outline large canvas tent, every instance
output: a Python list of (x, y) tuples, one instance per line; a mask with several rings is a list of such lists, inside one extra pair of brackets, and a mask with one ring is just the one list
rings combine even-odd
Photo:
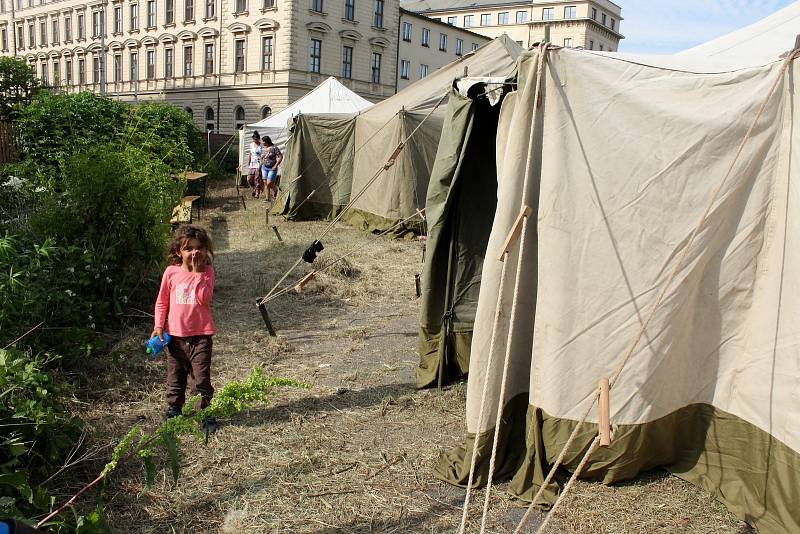
[[(309, 149), (318, 150), (322, 143), (310, 134), (315, 117), (303, 117), (304, 123), (296, 124), (294, 130), (306, 136), (305, 140), (290, 147), (291, 157), (304, 160), (304, 165), (285, 170), (283, 179), (286, 196), (278, 208), (284, 213), (296, 214), (295, 206), (312, 203), (306, 191), (315, 191), (313, 198), (337, 198), (337, 192), (323, 191), (333, 175), (342, 181), (351, 180), (347, 184), (337, 181), (337, 186), (348, 192), (364, 192), (345, 216), (346, 220), (365, 229), (378, 230), (389, 228), (397, 222), (411, 217), (424, 206), (424, 200), (446, 109), (446, 98), (454, 79), (466, 75), (480, 77), (505, 77), (511, 74), (522, 48), (504, 34), (477, 50), (433, 72), (430, 76), (411, 85), (402, 91), (353, 117), (354, 124), (341, 122), (338, 137), (353, 135), (352, 150), (341, 155), (351, 161), (336, 162), (338, 170), (329, 168), (324, 161), (317, 161)], [(409, 139), (389, 168), (368, 185), (397, 148), (405, 139)], [(318, 206), (313, 209), (313, 215), (336, 212), (342, 205), (328, 206), (318, 200)]]
[[(474, 448), (478, 449), (476, 484), (486, 483), (493, 432), (499, 432), (495, 478), (511, 478), (510, 492), (531, 500), (568, 437), (596, 396), (598, 378), (618, 376), (611, 393), (611, 419), (616, 431), (611, 447), (594, 451), (582, 475), (608, 483), (635, 477), (639, 472), (660, 466), (712, 493), (740, 517), (766, 533), (800, 533), (800, 408), (797, 385), (800, 375), (800, 305), (790, 292), (800, 281), (800, 223), (794, 217), (800, 207), (800, 192), (793, 180), (798, 164), (795, 86), (798, 70), (797, 60), (782, 58), (795, 42), (793, 34), (783, 41), (763, 26), (740, 34), (740, 41), (762, 46), (758, 53), (705, 56), (703, 51), (664, 58), (614, 56), (567, 49), (534, 50), (523, 55), (518, 66), (518, 90), (505, 98), (499, 118), (497, 205), (485, 254), (469, 364), (465, 444), (443, 456), (435, 472), (445, 481), (465, 485)], [(574, 471), (597, 432), (595, 410), (564, 457), (564, 468)], [(534, 210), (505, 262), (497, 260), (524, 204)], [(542, 494), (551, 504), (558, 489), (553, 484)], [(796, 16), (800, 11), (796, 3), (783, 16)], [(481, 401), (486, 380), (486, 403)]]
[(240, 130), (239, 157), (240, 172), (246, 175), (249, 158), (249, 149), (250, 139), (254, 131), (258, 131), (261, 136), (268, 135), (283, 153), (285, 151), (292, 118), (302, 114), (352, 114), (371, 107), (372, 103), (355, 93), (331, 76), (325, 80), (301, 98), (276, 114), (267, 117)]

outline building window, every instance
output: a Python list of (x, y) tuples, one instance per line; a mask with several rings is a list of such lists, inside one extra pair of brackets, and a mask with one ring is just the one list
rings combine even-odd
[(353, 52), (353, 48), (349, 46), (343, 46), (342, 53), (342, 74), (343, 78), (350, 79), (352, 76), (352, 68)]
[(550, 7), (546, 8), (542, 8), (542, 20), (554, 20), (554, 8)]
[(247, 12), (247, 0), (236, 0), (236, 12), (238, 13), (242, 13)]
[(463, 39), (459, 38), (456, 38), (455, 49), (455, 54), (460, 57), (463, 53)]
[(601, 22), (603, 26), (606, 26), (607, 19), (607, 15), (604, 13), (602, 13), (601, 16)]
[[(72, 33), (71, 16), (65, 16), (65, 41), (67, 42), (71, 42), (72, 40)], [(21, 38), (20, 41), (21, 43)]]
[(312, 72), (319, 73), (321, 68), (321, 47), (322, 41), (318, 39), (311, 39), (309, 51), (310, 55), (309, 62), (309, 71)]
[(114, 8), (114, 33), (117, 34), (122, 33), (122, 27), (123, 23), (122, 18), (122, 7), (118, 6)]
[(502, 13), (498, 13), (497, 20), (498, 25), (507, 25), (509, 22), (509, 13), (507, 12), (500, 12)]
[(151, 80), (155, 79), (156, 67), (155, 50), (147, 50), (146, 55), (146, 79)]
[[(59, 23), (58, 19), (53, 18), (51, 22), (52, 22), (52, 44), (58, 44), (60, 39)], [(7, 48), (5, 44), (5, 38), (4, 41), (4, 49)]]
[(138, 14), (139, 10), (138, 9), (138, 4), (130, 4), (130, 31), (138, 31), (139, 27)]
[(184, 0), (184, 21), (194, 21), (194, 0)]
[(84, 85), (86, 81), (85, 64), (85, 59), (81, 58), (78, 61), (78, 81), (79, 85)]
[(381, 65), (382, 55), (378, 53), (373, 52), (372, 57), (372, 75), (371, 79), (373, 84), (379, 84), (380, 82)]
[(184, 77), (189, 77), (193, 76), (193, 46), (183, 46), (183, 73)]
[(100, 30), (101, 22), (101, 11), (92, 11), (92, 37), (95, 38), (99, 37), (101, 29)]
[(39, 24), (40, 28), (40, 46), (47, 46), (47, 27), (46, 20), (42, 19)]
[(601, 42), (601, 44), (599, 44), (599, 51), (603, 51), (604, 50), (604, 46)]
[(594, 48), (594, 42), (595, 41), (591, 40), (589, 42), (589, 50), (593, 50)]
[(94, 84), (100, 84), (100, 59), (98, 55), (93, 55), (92, 60), (93, 77), (92, 78)]
[(35, 38), (35, 28), (33, 23), (28, 24), (28, 40), (29, 48), (34, 48), (35, 46), (36, 39)]
[(72, 60), (66, 60), (65, 65), (66, 82), (68, 85), (72, 85), (73, 81), (72, 64)]
[(155, 0), (148, 0), (147, 5), (147, 28), (154, 28), (156, 25), (156, 4)]
[(419, 71), (419, 75), (420, 79), (424, 79), (428, 74), (429, 67), (425, 64), (421, 64), (420, 67)]
[(60, 65), (59, 61), (55, 60), (54, 59), (53, 66), (53, 82), (55, 86), (61, 85), (60, 84)]
[(455, 16), (448, 16), (447, 19), (447, 24), (454, 26), (457, 24), (457, 17)]
[(345, 19), (349, 21), (354, 21), (355, 4), (355, 0), (345, 0), (344, 7)]
[(403, 40), (407, 42), (410, 42), (412, 37), (412, 24), (407, 22), (403, 22), (402, 35)]
[(576, 6), (567, 6), (565, 7), (564, 8), (564, 19), (575, 19), (577, 15), (576, 11)]
[(472, 43), (471, 45), (471, 49), (473, 52), (477, 50), (478, 50), (479, 46), (477, 43)]
[(173, 77), (174, 50), (171, 48), (166, 48), (164, 51), (164, 77), (168, 79)]
[(245, 72), (245, 39), (238, 39), (234, 41), (234, 67), (236, 73), (241, 73)]
[(383, 28), (384, 1), (385, 0), (375, 0), (374, 26), (377, 28)]
[(566, 48), (571, 48), (572, 46), (572, 38), (564, 38), (563, 42), (563, 46)]
[(42, 84), (46, 85), (48, 84), (47, 73), (47, 63), (43, 61), (40, 66), (40, 77)]
[(446, 51), (447, 47), (447, 35), (443, 33), (440, 33), (439, 44), (439, 50), (442, 51)]
[(6, 28), (2, 28), (0, 31), (0, 41), (2, 41), (2, 50), (7, 52), (8, 48), (8, 37)]
[(408, 60), (402, 59), (401, 58), (400, 65), (400, 77), (403, 79), (409, 79), (409, 70), (410, 64)]
[(527, 22), (528, 18), (528, 12), (526, 11), (517, 11), (516, 14), (516, 23), (518, 24), (522, 24)]
[(474, 25), (474, 15), (466, 15), (463, 17), (464, 27), (466, 28), (473, 27)]
[(265, 105), (261, 109), (261, 119), (264, 119), (271, 115), (272, 111), (270, 107)]
[(263, 0), (263, 9), (270, 9), (275, 7), (275, 0)]
[(192, 108), (187, 106), (187, 107), (184, 108), (184, 110), (189, 116), (193, 118), (193, 110)]
[(133, 51), (130, 54), (130, 81), (138, 81), (138, 53)]
[(273, 66), (273, 36), (266, 36), (262, 38), (262, 71), (268, 71), (272, 70)]
[(591, 8), (591, 16), (592, 20), (597, 20), (597, 13), (598, 13), (596, 8)]
[(615, 30), (615, 19), (611, 18), (610, 19), (610, 26), (611, 30)]
[(214, 111), (211, 107), (207, 107), (205, 111), (205, 119), (206, 123), (205, 125), (206, 131), (214, 131), (215, 127)]
[(429, 47), (430, 33), (429, 29), (427, 28), (423, 28), (422, 31), (421, 45), (425, 47)]
[(210, 19), (214, 17), (215, 15), (215, 1), (217, 0), (206, 0), (205, 5), (205, 17), (206, 19)]
[(113, 80), (116, 84), (122, 81), (122, 54), (114, 54), (113, 59), (113, 66), (114, 78)]
[(311, 5), (311, 10), (317, 12), (323, 12), (323, 0), (312, 0)]
[(204, 45), (204, 75), (210, 75), (214, 73), (214, 43), (208, 43)]
[(490, 19), (490, 14), (481, 14), (480, 17), (480, 25), (483, 26), (488, 26), (491, 24)]
[(165, 24), (174, 24), (175, 20), (175, 0), (166, 0), (165, 5)]
[(245, 112), (242, 106), (237, 106), (234, 113), (234, 126), (235, 130), (241, 130), (245, 125), (246, 120), (245, 119)]

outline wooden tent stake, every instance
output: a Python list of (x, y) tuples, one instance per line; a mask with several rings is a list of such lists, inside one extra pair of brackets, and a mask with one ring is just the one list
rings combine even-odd
[(395, 149), (384, 166), (384, 170), (387, 170), (394, 164), (397, 157), (404, 147), (404, 143), (400, 142)]
[(245, 210), (247, 209), (244, 196), (242, 195), (240, 195), (241, 202), (243, 207)]
[(610, 412), (609, 391), (609, 378), (602, 378), (599, 382), (599, 433), (600, 439), (599, 446), (604, 447), (610, 446), (611, 442)]
[(415, 282), (416, 296), (417, 298), (421, 297), (421, 283), (420, 274), (416, 272), (415, 277)]
[(276, 225), (273, 225), (271, 226), (279, 242), (283, 242), (282, 238)]
[(304, 276), (293, 288), (295, 292), (300, 293), (310, 281), (314, 279), (317, 271), (311, 271)]
[(526, 218), (531, 214), (532, 210), (533, 209), (524, 204), (517, 219), (511, 229), (498, 256), (498, 260), (502, 262), (507, 252), (510, 254), (510, 250), (518, 238), (521, 233), (523, 221)]
[(260, 299), (256, 301), (259, 310), (264, 321), (266, 327), (271, 337), (276, 337), (277, 335), (269, 316), (265, 305)]

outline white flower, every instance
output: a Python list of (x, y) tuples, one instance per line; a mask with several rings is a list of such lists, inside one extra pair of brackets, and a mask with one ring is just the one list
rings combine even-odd
[(68, 289), (64, 291), (68, 296), (73, 297), (75, 296), (75, 293), (72, 291)]
[(108, 283), (112, 283), (112, 279), (110, 277), (106, 277), (107, 284)]
[(75, 270), (74, 267), (68, 267), (66, 270), (71, 273), (74, 273)]
[(9, 187), (13, 189), (18, 190), (23, 186), (25, 182), (21, 179), (15, 176), (9, 176), (8, 180), (2, 184), (5, 187)]
[(91, 329), (95, 329), (95, 324), (93, 321), (90, 326)]
[(47, 190), (45, 187), (39, 186), (34, 189), (34, 192), (39, 193), (45, 192)]

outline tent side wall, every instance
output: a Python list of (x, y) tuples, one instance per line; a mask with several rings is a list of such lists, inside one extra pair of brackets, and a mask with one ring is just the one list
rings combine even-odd
[(444, 126), (431, 176), (426, 201), (429, 228), (426, 259), (423, 269), (419, 345), (420, 362), (416, 372), (416, 387), (427, 387), (437, 382), (441, 361), (444, 369), (443, 384), (465, 375), (469, 369), (469, 354), (484, 256), (494, 215), (497, 185), (494, 147), (500, 106), (491, 106), (486, 98), (470, 99), (453, 90), (449, 98)]
[[(535, 51), (522, 57), (513, 114), (502, 114), (499, 131), (511, 132), (501, 153), (497, 211), (485, 256), (497, 256), (523, 202), (535, 210), (508, 262), (485, 262), (471, 350), (467, 403), (467, 443), (442, 457), (436, 475), (449, 482), (464, 485), (477, 435), (479, 484), (485, 481), (492, 431), (500, 423), (497, 479), (511, 478), (510, 491), (529, 500), (595, 395), (599, 378), (614, 376), (625, 354), (632, 354), (611, 392), (611, 421), (618, 429), (610, 448), (594, 452), (582, 476), (607, 483), (628, 479), (659, 465), (712, 493), (738, 516), (768, 534), (800, 532), (800, 440), (797, 378), (800, 374), (800, 303), (792, 293), (800, 278), (800, 257), (787, 251), (800, 249), (800, 192), (793, 178), (800, 163), (796, 150), (798, 105), (791, 95), (792, 80), (800, 73), (796, 60), (787, 73), (777, 64), (731, 72), (700, 74), (670, 71), (567, 49), (550, 50), (537, 109), (534, 95), (541, 56)], [(597, 431), (594, 409), (566, 457), (565, 469), (574, 470)], [(506, 320), (498, 324), (493, 369), (486, 370), (497, 309)], [(509, 354), (509, 370), (502, 399), (502, 356)], [(490, 373), (486, 408), (481, 406), (483, 378)], [(551, 504), (558, 489), (553, 485), (543, 494)], [(508, 282), (499, 290), (502, 269)]]

